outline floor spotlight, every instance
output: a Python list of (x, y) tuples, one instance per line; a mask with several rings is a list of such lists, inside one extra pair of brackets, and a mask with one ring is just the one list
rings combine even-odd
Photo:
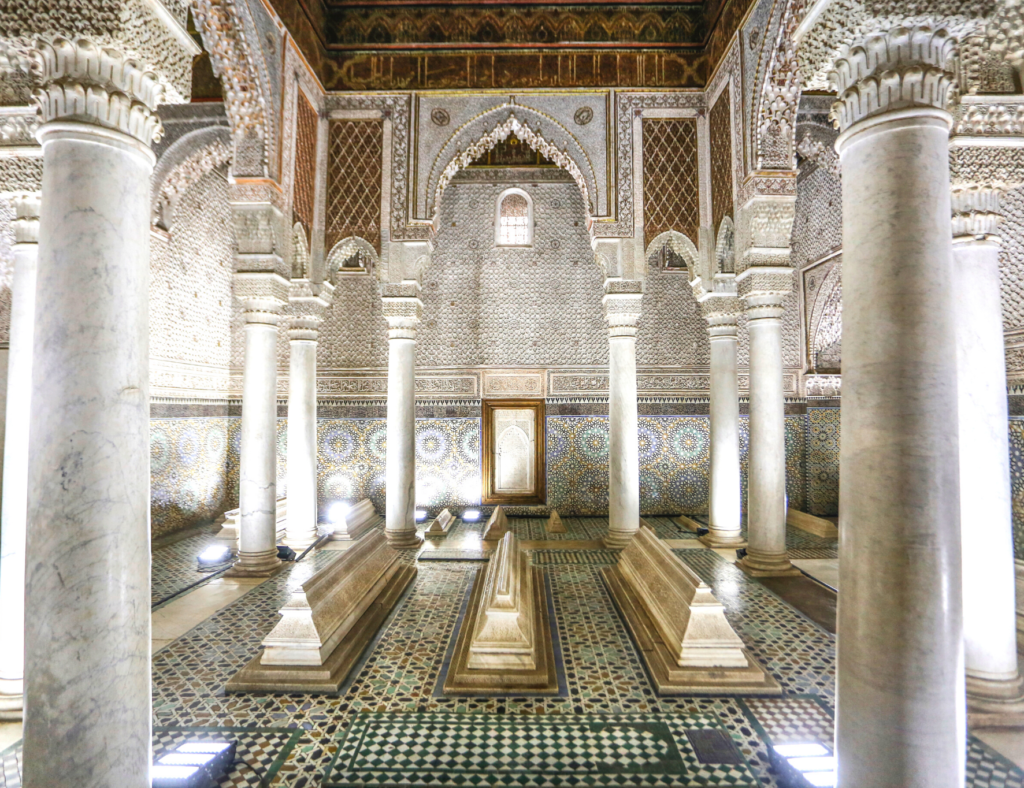
[(776, 745), (769, 748), (770, 761), (779, 777), (779, 784), (785, 788), (833, 788), (836, 784), (836, 758), (826, 746), (817, 741)]
[(462, 513), (461, 519), (468, 522), (474, 522), (479, 520), (481, 516), (480, 510), (476, 509), (470, 509), (472, 510), (467, 510)]
[(198, 569), (201, 571), (208, 571), (219, 568), (231, 561), (232, 555), (230, 548), (224, 545), (211, 545), (204, 550), (197, 558)]
[(185, 743), (160, 757), (152, 768), (151, 775), (153, 788), (212, 788), (219, 783), (234, 761), (236, 752), (236, 741), (195, 741)]
[(428, 513), (426, 510), (416, 509), (415, 512), (415, 518), (417, 522), (423, 521), (428, 517)]

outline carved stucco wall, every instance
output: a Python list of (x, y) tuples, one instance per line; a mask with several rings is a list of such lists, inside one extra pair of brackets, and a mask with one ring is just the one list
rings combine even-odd
[(1024, 187), (1008, 191), (1002, 198), (1002, 203), (1005, 219), (1002, 230), (1002, 249), (1000, 255), (1000, 264), (1004, 328), (1007, 330), (1024, 327)]
[(14, 237), (12, 223), (14, 216), (14, 209), (10, 199), (0, 195), (0, 343), (9, 343), (11, 307), (11, 279), (13, 272), (13, 249)]
[(153, 359), (219, 366), (226, 372), (231, 359), (232, 271), (232, 240), (226, 176), (223, 168), (207, 173), (191, 184), (176, 206), (172, 229), (166, 240), (154, 238), (151, 244), (150, 316), (150, 354)]

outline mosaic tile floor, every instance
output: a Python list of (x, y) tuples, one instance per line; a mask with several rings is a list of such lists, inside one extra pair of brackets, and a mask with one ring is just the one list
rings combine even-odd
[[(611, 551), (548, 548), (535, 551), (535, 561), (546, 567), (564, 662), (567, 697), (477, 698), (432, 697), (447, 646), (454, 634), (459, 607), (478, 564), (458, 561), (418, 562), (417, 580), (382, 629), (379, 638), (338, 695), (268, 694), (225, 695), (226, 681), (259, 651), (261, 638), (277, 623), (279, 610), (293, 588), (343, 553), (323, 550), (257, 587), (155, 655), (153, 665), (154, 725), (163, 728), (212, 728), (287, 729), (298, 734), (268, 785), (301, 788), (322, 786), (333, 761), (343, 765), (330, 779), (348, 780), (352, 741), (376, 719), (408, 723), (420, 745), (428, 739), (426, 729), (405, 715), (438, 715), (438, 721), (457, 715), (502, 715), (496, 719), (547, 720), (571, 739), (579, 715), (592, 715), (610, 722), (619, 714), (651, 724), (682, 724), (697, 718), (728, 732), (754, 777), (766, 788), (778, 786), (769, 770), (766, 741), (790, 733), (831, 739), (836, 639), (713, 552), (695, 547), (674, 552), (712, 586), (742, 640), (785, 689), (782, 698), (658, 698), (653, 691), (643, 665), (599, 574)], [(1024, 774), (973, 738), (968, 751), (971, 788), (1024, 787)], [(566, 517), (567, 539), (595, 539), (608, 527), (606, 519)], [(542, 519), (512, 519), (513, 530), (524, 538), (545, 538)], [(18, 745), (4, 753), (5, 787), (16, 785)], [(689, 538), (666, 518), (648, 518), (652, 526), (671, 538)], [(479, 534), (484, 524), (459, 524), (450, 536)], [(647, 776), (622, 777), (619, 785), (655, 784)], [(415, 551), (408, 551), (401, 560), (416, 561)], [(688, 745), (673, 733), (676, 749)]]
[(210, 526), (177, 541), (153, 547), (152, 551), (151, 604), (156, 606), (169, 597), (198, 581), (211, 578), (210, 574), (197, 571), (196, 558), (204, 549), (212, 543), (219, 528)]

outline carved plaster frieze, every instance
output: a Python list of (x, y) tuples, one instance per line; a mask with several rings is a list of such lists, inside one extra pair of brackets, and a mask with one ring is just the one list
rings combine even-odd
[(15, 217), (12, 223), (15, 244), (37, 244), (39, 240), (39, 221), (41, 201), (41, 196), (38, 192), (17, 194), (13, 196), (12, 201)]
[(949, 161), (951, 183), (957, 186), (977, 184), (999, 186), (1006, 188), (1015, 188), (1024, 183), (1024, 147), (1017, 145), (1010, 147), (1003, 147), (996, 145), (962, 145), (962, 138), (954, 137), (951, 141)]
[(969, 102), (962, 102), (954, 108), (953, 136), (984, 137), (1018, 137), (1024, 134), (1024, 104), (1016, 103), (986, 101), (982, 103), (975, 103), (975, 98)]
[(832, 398), (841, 396), (841, 385), (842, 379), (840, 375), (807, 375), (805, 378), (805, 391), (807, 397), (828, 397)]
[(30, 54), (32, 61), (31, 72), (38, 87), (33, 92), (33, 98), (39, 107), (41, 123), (62, 120), (84, 121), (125, 133), (148, 145), (159, 139), (162, 130), (156, 107), (164, 101), (165, 90), (156, 73), (114, 48), (98, 45), (88, 39), (80, 38), (73, 41), (55, 36), (52, 40), (39, 40)]
[(794, 155), (796, 120), (801, 94), (802, 80), (797, 57), (797, 43), (794, 38), (795, 31), (804, 14), (806, 3), (802, 0), (790, 0), (784, 12), (758, 101), (758, 115), (756, 129), (756, 165), (758, 169), (792, 169), (795, 165)]
[(39, 148), (32, 149), (25, 146), (17, 146), (13, 148), (4, 149), (0, 146), (0, 193), (25, 192), (33, 192), (41, 189), (43, 158), (38, 154)]
[(39, 125), (39, 116), (35, 105), (26, 107), (0, 107), (0, 146), (24, 146), (35, 147), (39, 145), (35, 135)]
[(954, 41), (975, 33), (991, 15), (996, 5), (996, 0), (832, 0), (827, 3), (812, 3), (807, 6), (807, 12), (794, 34), (798, 41), (797, 53), (804, 90), (833, 90), (831, 74), (839, 60), (847, 57), (849, 51), (863, 45), (865, 41), (876, 36), (888, 36), (893, 30), (920, 28), (945, 31)]
[[(760, 196), (752, 199), (743, 206), (739, 212), (736, 230), (736, 271), (741, 294), (749, 293), (755, 274), (759, 283), (782, 274), (790, 265), (790, 242), (795, 214), (795, 197), (785, 196)], [(788, 292), (791, 284), (779, 292)], [(765, 269), (759, 273), (754, 269)]]
[(237, 0), (194, 0), (193, 13), (205, 47), (210, 56), (212, 68), (221, 81), (235, 149), (232, 171), (235, 175), (262, 176), (267, 174), (267, 161), (277, 138), (270, 110), (269, 86), (264, 86), (260, 78), (256, 57), (245, 33), (245, 26)]
[(1000, 225), (1003, 218), (1000, 206), (1000, 189), (983, 186), (954, 188), (951, 193), (952, 223), (952, 233), (954, 238), (998, 238)]
[(844, 48), (829, 75), (831, 83), (839, 98), (833, 106), (831, 116), (839, 130), (846, 130), (855, 123), (876, 115), (896, 110), (923, 107), (945, 110), (955, 85), (953, 58), (956, 43), (946, 30), (921, 25), (917, 27), (896, 27), (886, 32), (869, 35), (852, 47)]
[(0, 57), (0, 96), (6, 97), (8, 83), (14, 82), (14, 93), (25, 93), (31, 50), (36, 49), (38, 40), (52, 41), (60, 38), (89, 40), (96, 48), (117, 50), (123, 57), (143, 64), (146, 69), (156, 74), (164, 89), (163, 103), (185, 103), (190, 98), (192, 59), (201, 51), (188, 34), (183, 21), (188, 10), (179, 0), (119, 0), (115, 4), (105, 0), (62, 0), (58, 2), (39, 0), (18, 0), (0, 4), (0, 29), (5, 45)]

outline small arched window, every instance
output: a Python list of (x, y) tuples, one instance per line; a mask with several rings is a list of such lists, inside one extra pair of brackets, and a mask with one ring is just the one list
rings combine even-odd
[(496, 244), (500, 246), (532, 246), (532, 202), (527, 194), (519, 189), (507, 189), (499, 196), (497, 206), (496, 237)]

